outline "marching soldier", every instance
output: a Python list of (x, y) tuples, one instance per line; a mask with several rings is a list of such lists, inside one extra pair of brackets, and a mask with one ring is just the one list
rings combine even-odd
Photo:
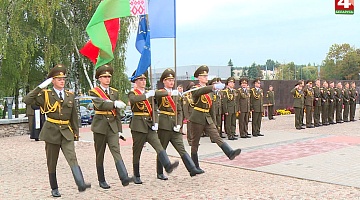
[[(190, 176), (194, 176), (203, 172), (197, 169), (193, 161), (189, 155), (186, 151), (184, 147), (182, 135), (180, 132), (180, 128), (182, 125), (182, 117), (183, 119), (182, 111), (181, 102), (178, 98), (179, 96), (177, 90), (172, 90), (174, 85), (175, 73), (173, 70), (168, 68), (163, 72), (159, 81), (164, 83), (164, 88), (156, 91), (155, 96), (158, 104), (159, 114), (159, 123), (158, 136), (160, 140), (162, 146), (165, 150), (170, 142), (178, 152), (186, 168), (190, 174)], [(157, 178), (161, 180), (165, 180), (169, 179), (163, 174), (163, 167), (158, 156), (157, 161)]]
[(210, 110), (212, 106), (212, 100), (208, 93), (214, 90), (219, 90), (224, 88), (224, 84), (220, 83), (215, 84), (210, 86), (206, 86), (207, 82), (209, 69), (206, 65), (202, 65), (195, 71), (194, 75), (199, 81), (199, 85), (195, 86), (194, 89), (196, 88), (197, 90), (192, 91), (192, 95), (194, 102), (194, 109), (191, 115), (190, 120), (192, 123), (192, 135), (191, 156), (197, 168), (201, 171), (204, 171), (199, 167), (198, 156), (197, 151), (198, 153), (199, 142), (202, 132), (206, 132), (215, 143), (220, 147), (230, 160), (232, 160), (241, 153), (241, 149), (237, 149), (233, 150), (227, 143), (225, 143), (219, 135), (216, 127), (212, 119), (210, 114)]
[[(303, 111), (301, 113), (301, 126), (305, 126), (304, 121), (304, 115), (305, 109), (303, 109)], [(305, 87), (305, 81), (301, 79), (302, 80), (297, 81), (300, 82), (298, 83), (302, 85), (303, 91)], [(303, 92), (304, 94), (304, 91)]]
[[(155, 96), (155, 91), (153, 90), (145, 91), (147, 72), (146, 73), (134, 78), (131, 82), (135, 83), (134, 90), (130, 91), (128, 95), (131, 107), (133, 113), (133, 117), (130, 123), (130, 127), (132, 135), (133, 141), (133, 158), (134, 180), (134, 184), (142, 184), (140, 177), (139, 165), (140, 158), (144, 143), (147, 142), (154, 148), (157, 153), (157, 155), (162, 166), (164, 166), (167, 173), (170, 173), (178, 166), (179, 162), (177, 161), (171, 163), (167, 154), (160, 142), (158, 135), (156, 132), (158, 129), (158, 123), (155, 123), (157, 119), (152, 119), (158, 115), (152, 112), (156, 112), (154, 110), (148, 99)], [(159, 94), (158, 97), (166, 96), (167, 92), (162, 93), (164, 94)], [(133, 76), (134, 76), (136, 71), (134, 71)]]
[(321, 104), (321, 96), (320, 81), (318, 78), (315, 82), (315, 85), (313, 89), (314, 91), (314, 123), (315, 127), (317, 127), (321, 126), (320, 122)]
[[(78, 140), (79, 136), (79, 130), (78, 117), (75, 102), (75, 95), (71, 92), (64, 90), (66, 69), (63, 65), (56, 65), (49, 73), (46, 80), (24, 97), (24, 101), (27, 105), (31, 105), (35, 104), (41, 107), (41, 112), (47, 115), (47, 119), (40, 133), (40, 140), (45, 141), (45, 147), (50, 185), (52, 190), (51, 193), (53, 197), (61, 197), (58, 187), (56, 173), (56, 168), (60, 149), (61, 149), (70, 167), (76, 183), (78, 187), (78, 191), (81, 192), (92, 186), (87, 183), (85, 183), (82, 172), (78, 164), (75, 151), (74, 142)], [(45, 88), (51, 83), (53, 84), (53, 88), (50, 90)]]
[(238, 100), (237, 105), (238, 103), (239, 123), (240, 137), (243, 138), (252, 138), (249, 136), (248, 129), (249, 118), (250, 108), (250, 92), (247, 88), (248, 84), (248, 79), (246, 78), (241, 78), (239, 82), (240, 82), (241, 87), (238, 90)]
[(347, 82), (344, 83), (345, 88), (343, 90), (343, 108), (344, 106), (343, 113), (343, 121), (345, 122), (349, 122), (350, 103), (350, 95), (351, 93), (349, 89), (350, 89), (349, 87), (349, 83)]
[(128, 177), (128, 173), (124, 163), (120, 152), (119, 137), (123, 139), (122, 132), (122, 126), (121, 122), (120, 109), (125, 108), (126, 104), (119, 100), (119, 91), (111, 87), (110, 88), (111, 77), (113, 73), (113, 68), (108, 65), (104, 65), (98, 68), (97, 67), (95, 78), (99, 80), (100, 85), (94, 88), (89, 91), (90, 96), (97, 97), (92, 100), (94, 105), (95, 113), (91, 127), (94, 138), (94, 144), (96, 156), (96, 166), (99, 184), (100, 188), (106, 189), (110, 188), (105, 179), (104, 170), (104, 156), (107, 144), (114, 159), (118, 174), (123, 186), (127, 186), (132, 180), (132, 178)]
[(235, 80), (233, 77), (229, 77), (226, 82), (227, 87), (223, 92), (222, 102), (223, 106), (223, 110), (225, 117), (225, 124), (224, 122), (225, 127), (225, 131), (227, 135), (229, 140), (238, 140), (235, 136), (236, 124), (236, 114), (237, 110), (236, 105), (237, 92), (234, 88), (235, 84)]
[[(180, 102), (182, 103), (178, 105), (182, 107), (181, 108), (182, 116), (184, 116), (183, 110), (182, 106), (183, 108), (183, 104), (182, 104), (184, 96), (183, 98), (183, 85), (181, 84), (177, 86), (177, 89), (179, 93), (179, 102)], [(183, 131), (183, 125), (181, 125), (180, 132), (182, 135), (186, 135), (185, 134)]]
[(340, 82), (338, 82), (335, 91), (336, 108), (336, 123), (343, 123), (342, 116), (343, 99), (343, 94), (342, 83)]
[[(191, 92), (188, 93), (186, 93), (183, 97), (183, 111), (186, 123), (187, 129), (187, 140), (190, 147), (191, 145), (191, 140), (192, 136), (191, 132), (192, 130), (191, 125), (191, 121), (189, 120), (192, 112), (193, 112), (193, 106), (194, 108), (192, 96)], [(190, 82), (186, 89), (186, 90), (190, 90), (195, 84), (192, 82)]]
[(326, 126), (329, 125), (328, 117), (329, 107), (329, 98), (330, 92), (328, 88), (328, 84), (327, 81), (323, 81), (323, 87), (321, 89), (322, 108), (322, 113), (321, 118), (322, 116), (322, 125)]
[(303, 87), (304, 96), (305, 100), (304, 101), (306, 116), (306, 128), (314, 128), (314, 126), (312, 124), (313, 111), (314, 93), (312, 85), (312, 81), (308, 80), (304, 88)]
[[(213, 115), (213, 120), (219, 132), (219, 134), (221, 138), (225, 138), (226, 137), (222, 135), (221, 127), (222, 129), (222, 92), (220, 89), (210, 93), (211, 97), (212, 95), (213, 105), (213, 109), (212, 117)], [(212, 85), (216, 83), (221, 83), (221, 79), (219, 78), (215, 78), (211, 80), (209, 85)], [(214, 142), (213, 140), (212, 142)]]
[(260, 133), (261, 125), (263, 110), (263, 91), (260, 87), (261, 84), (260, 79), (259, 80), (258, 78), (254, 80), (254, 88), (251, 89), (250, 96), (250, 109), (252, 112), (252, 135), (255, 137), (260, 136), (264, 136), (264, 135)]
[(293, 89), (291, 91), (292, 96), (293, 94), (294, 101), (293, 106), (295, 110), (295, 126), (297, 130), (306, 129), (301, 126), (302, 125), (301, 118), (301, 112), (303, 112), (304, 100), (304, 96), (303, 92), (302, 88), (303, 89), (301, 84), (297, 83)]
[(328, 120), (329, 124), (335, 124), (334, 117), (335, 108), (336, 104), (335, 94), (334, 83), (333, 81), (329, 81), (329, 103)]
[(356, 86), (354, 81), (351, 82), (350, 95), (350, 121), (356, 121), (355, 118), (356, 102), (356, 98), (357, 100), (358, 93), (356, 89)]
[(273, 114), (274, 104), (275, 106), (275, 101), (273, 87), (272, 85), (269, 85), (269, 90), (267, 92), (266, 98), (268, 106), (268, 116), (269, 120), (274, 120)]

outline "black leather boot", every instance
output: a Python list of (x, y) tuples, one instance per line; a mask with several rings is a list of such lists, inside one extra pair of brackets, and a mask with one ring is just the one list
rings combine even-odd
[(57, 182), (56, 173), (49, 173), (49, 180), (51, 188), (52, 189), (51, 193), (53, 197), (61, 197), (61, 195), (58, 190), (58, 186)]
[(100, 187), (104, 189), (109, 189), (110, 187), (105, 180), (104, 174), (104, 170), (103, 166), (97, 166), (97, 172), (99, 184)]
[(233, 150), (227, 143), (223, 143), (220, 147), (230, 160), (232, 160), (241, 153), (241, 149), (237, 149)]
[(160, 161), (159, 162), (159, 158), (158, 157), (156, 161), (157, 163), (157, 179), (164, 180), (168, 180), (168, 177), (165, 176), (163, 172), (163, 167)]
[(159, 160), (164, 167), (166, 172), (169, 173), (171, 173), (174, 169), (178, 167), (179, 163), (179, 161), (176, 161), (173, 163), (170, 162), (168, 155), (167, 155), (165, 150), (163, 150), (159, 152), (158, 156)]
[(191, 157), (196, 167), (201, 173), (205, 173), (205, 171), (200, 168), (199, 165), (198, 158), (198, 154), (197, 153), (193, 153), (192, 152)]
[(128, 172), (127, 171), (124, 163), (123, 160), (117, 160), (119, 161), (115, 161), (117, 162), (115, 163), (118, 174), (123, 186), (125, 186), (129, 185), (129, 183), (133, 181), (133, 178), (128, 176)]
[(187, 154), (185, 154), (181, 157), (184, 164), (186, 168), (190, 174), (191, 177), (196, 176), (196, 174), (200, 174), (204, 173), (204, 171), (197, 169), (197, 168), (194, 163), (192, 159), (190, 158), (189, 154), (185, 153)]
[(71, 168), (74, 178), (74, 179), (78, 187), (78, 191), (81, 192), (85, 191), (86, 189), (91, 187), (91, 184), (87, 183), (85, 183), (82, 172), (79, 166), (74, 166)]
[(142, 182), (140, 178), (139, 167), (139, 163), (137, 164), (133, 164), (134, 178), (134, 183), (137, 184), (142, 184)]

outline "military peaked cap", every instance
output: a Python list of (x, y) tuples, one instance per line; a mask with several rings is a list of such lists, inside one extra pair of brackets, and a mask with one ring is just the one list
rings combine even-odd
[(209, 70), (208, 66), (204, 65), (201, 65), (194, 73), (194, 77), (198, 78), (197, 77), (199, 76), (206, 75), (208, 75)]
[(230, 77), (226, 80), (226, 84), (227, 86), (229, 82), (231, 82), (235, 83), (235, 78), (234, 77)]
[(64, 65), (58, 64), (52, 68), (48, 74), (47, 78), (65, 78), (66, 76), (66, 67)]
[[(137, 77), (130, 81), (134, 83), (135, 83), (136, 80), (141, 78), (145, 78), (146, 79), (148, 75), (148, 71), (146, 71), (146, 72)], [(135, 75), (136, 71), (137, 70), (135, 70), (132, 75), (133, 77)]]
[(113, 67), (110, 66), (106, 64), (107, 65), (100, 66), (102, 67), (97, 68), (95, 76), (96, 80), (97, 79), (104, 76), (109, 76), (111, 77), (113, 73)]
[(171, 69), (169, 68), (165, 70), (162, 74), (160, 78), (160, 82), (163, 82), (163, 80), (170, 79), (174, 79), (175, 77), (175, 72)]

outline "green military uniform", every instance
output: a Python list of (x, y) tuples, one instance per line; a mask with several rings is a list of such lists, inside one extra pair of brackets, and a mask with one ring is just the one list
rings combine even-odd
[[(237, 105), (236, 104), (237, 94), (238, 96), (236, 89), (231, 89), (229, 87), (222, 91), (223, 96), (222, 97), (222, 102), (223, 106), (222, 107), (225, 119), (224, 118), (225, 131), (227, 135), (229, 140), (235, 140), (238, 138), (235, 138), (236, 122)], [(229, 82), (234, 82), (235, 84), (235, 78), (231, 77), (227, 79), (226, 84), (227, 86)]]
[[(238, 91), (238, 98), (237, 102), (238, 106), (237, 105), (239, 113), (240, 112), (238, 117), (239, 123), (240, 138), (250, 138), (248, 131), (249, 116), (250, 110), (250, 91), (248, 91), (246, 87), (242, 88), (239, 88)], [(248, 83), (248, 81), (246, 78), (242, 78), (241, 80), (240, 78), (240, 84), (243, 83)]]
[[(61, 90), (54, 89), (43, 89), (37, 87), (25, 96), (23, 100), (25, 104), (30, 105), (36, 104), (41, 107), (41, 112), (47, 115), (47, 120), (44, 124), (40, 134), (40, 140), (45, 141), (45, 147), (49, 177), (53, 197), (59, 197), (61, 196), (58, 190), (58, 187), (56, 175), (56, 168), (60, 149), (61, 149), (72, 171), (75, 181), (78, 186), (79, 191), (83, 191), (90, 187), (90, 185), (85, 183), (83, 177), (81, 170), (78, 164), (74, 146), (74, 140), (78, 140), (79, 136), (79, 125), (74, 93), (67, 91), (62, 88)], [(65, 78), (66, 68), (61, 65), (57, 65), (48, 73), (48, 78)]]
[[(213, 120), (219, 132), (219, 134), (221, 138), (225, 138), (226, 137), (222, 136), (222, 115), (223, 111), (222, 106), (222, 91), (220, 90), (219, 90), (209, 93), (212, 98), (213, 102), (213, 110), (212, 108), (213, 113), (211, 115), (213, 116)], [(221, 82), (221, 79), (219, 78), (214, 78), (211, 82), (210, 80), (210, 85), (211, 85), (216, 82)]]
[(192, 93), (187, 93), (183, 98), (183, 110), (184, 116), (187, 121), (187, 140), (189, 145), (191, 145), (191, 121), (189, 121), (191, 114), (193, 110), (193, 100), (191, 94)]
[[(252, 135), (255, 137), (259, 136), (263, 136), (260, 132), (262, 119), (262, 115), (264, 110), (263, 105), (263, 90), (260, 88), (252, 88), (250, 92), (250, 110), (252, 110)], [(258, 79), (255, 79), (254, 82), (254, 83), (261, 80)]]
[(343, 123), (342, 117), (343, 97), (343, 90), (340, 88), (336, 88), (335, 91), (336, 108), (336, 123)]
[[(219, 146), (220, 146), (223, 151), (227, 156), (231, 160), (235, 158), (236, 156), (240, 154), (241, 150), (240, 149), (232, 150), (230, 146), (222, 140), (218, 133), (217, 129), (210, 114), (210, 110), (212, 106), (212, 100), (208, 93), (212, 92), (213, 86), (204, 86), (198, 85), (193, 88), (199, 88), (191, 93), (194, 101), (194, 109), (190, 117), (190, 121), (192, 122), (192, 137), (191, 156), (197, 168), (202, 171), (199, 166), (198, 157), (197, 151), (198, 153), (199, 142), (202, 132), (206, 133), (210, 136), (211, 140), (215, 142)], [(194, 77), (203, 76), (207, 76), (209, 70), (207, 66), (203, 65), (194, 72)]]
[(304, 96), (304, 103), (306, 115), (306, 126), (307, 128), (311, 128), (315, 127), (312, 125), (313, 112), (314, 104), (314, 92), (313, 88), (308, 85), (312, 83), (311, 81), (307, 81), (307, 86), (306, 84), (303, 90)]
[(301, 112), (303, 112), (304, 102), (304, 95), (302, 90), (298, 90), (297, 88), (293, 88), (291, 91), (292, 96), (293, 94), (294, 101), (293, 106), (295, 110), (295, 125), (296, 129), (300, 130), (303, 129), (301, 125), (302, 125), (301, 118)]
[(335, 95), (335, 89), (333, 87), (329, 87), (328, 89), (329, 93), (329, 103), (328, 120), (329, 124), (335, 124), (334, 117), (335, 108), (336, 104)]
[(321, 91), (320, 87), (316, 86), (313, 87), (314, 95), (314, 123), (315, 127), (321, 126), (320, 125), (320, 121), (321, 105)]
[[(350, 88), (346, 88), (346, 86), (343, 90), (343, 121), (345, 122), (349, 122), (350, 103), (350, 95), (351, 93), (349, 89)], [(347, 84), (349, 83), (345, 83), (345, 85)]]
[[(94, 144), (96, 155), (96, 165), (99, 184), (103, 189), (107, 189), (111, 187), (106, 183), (105, 179), (104, 170), (104, 157), (106, 146), (107, 144), (114, 159), (118, 174), (122, 182), (123, 186), (127, 186), (131, 180), (130, 180), (120, 152), (119, 138), (118, 133), (122, 131), (121, 117), (120, 113), (120, 109), (114, 107), (114, 101), (119, 99), (119, 91), (111, 87), (105, 88), (101, 85), (94, 88), (89, 91), (90, 96), (100, 97), (92, 100), (94, 105), (95, 113), (91, 127), (92, 133), (93, 131)], [(109, 76), (111, 77), (113, 73), (113, 69), (110, 65), (105, 65), (97, 68), (95, 78), (100, 79), (98, 78)]]
[[(172, 89), (164, 88), (156, 91), (155, 96), (158, 106), (159, 114), (159, 123), (158, 136), (162, 145), (165, 150), (170, 142), (178, 152), (191, 176), (202, 173), (198, 171), (194, 163), (186, 151), (184, 147), (182, 135), (179, 131), (182, 124), (183, 117), (182, 112), (181, 102), (178, 95), (176, 96), (168, 96), (168, 93), (172, 93)], [(175, 79), (175, 72), (171, 69), (167, 69), (161, 74), (160, 83), (167, 79)], [(163, 174), (163, 167), (160, 162), (158, 157), (157, 162), (157, 178), (163, 180), (169, 179)], [(176, 132), (175, 129), (179, 129)]]
[(321, 89), (321, 93), (322, 109), (322, 113), (321, 117), (322, 121), (322, 125), (326, 126), (329, 125), (328, 117), (329, 107), (329, 98), (330, 92), (328, 88), (326, 87), (322, 87)]
[(271, 90), (267, 91), (266, 97), (266, 101), (268, 105), (268, 117), (270, 120), (274, 119), (273, 114), (274, 106), (275, 104), (274, 91), (269, 91)]
[[(351, 87), (350, 90), (350, 121), (356, 121), (355, 118), (356, 102), (356, 101), (358, 94), (355, 87)], [(353, 82), (352, 84), (354, 84)]]
[[(139, 165), (140, 158), (143, 147), (146, 141), (154, 148), (157, 153), (160, 162), (165, 168), (166, 172), (171, 173), (178, 165), (178, 161), (171, 163), (158, 137), (155, 126), (156, 119), (152, 119), (158, 115), (151, 112), (156, 112), (154, 108), (147, 99), (145, 93), (147, 91), (143, 91), (136, 89), (129, 92), (128, 95), (131, 107), (133, 113), (133, 117), (130, 123), (130, 127), (132, 135), (133, 141), (133, 158), (134, 180), (135, 184), (143, 184), (140, 178)], [(139, 76), (132, 80), (133, 83), (138, 79), (142, 78), (146, 78), (147, 72)], [(159, 98), (167, 95), (167, 92), (162, 92), (160, 95), (158, 92), (157, 97)], [(134, 70), (133, 77), (135, 73)]]

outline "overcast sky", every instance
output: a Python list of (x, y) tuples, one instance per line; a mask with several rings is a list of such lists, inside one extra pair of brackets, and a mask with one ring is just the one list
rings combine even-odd
[[(177, 18), (176, 58), (177, 66), (206, 64), (219, 66), (226, 65), (231, 58), (235, 66), (249, 66), (254, 62), (258, 64), (265, 64), (267, 59), (271, 59), (287, 63), (292, 61), (296, 64), (306, 64), (310, 63), (321, 64), (332, 44), (348, 43), (360, 49), (360, 3), (355, 6), (355, 15), (335, 15), (334, 0), (272, 0), (268, 1), (232, 0), (178, 0), (176, 4)], [(152, 68), (174, 67), (174, 39), (151, 39)], [(128, 45), (126, 65), (129, 76), (136, 69), (140, 56), (135, 47), (136, 35), (134, 31)]]

